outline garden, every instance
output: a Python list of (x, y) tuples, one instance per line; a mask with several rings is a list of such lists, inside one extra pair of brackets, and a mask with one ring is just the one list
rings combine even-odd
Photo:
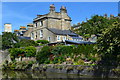
[[(16, 66), (17, 66), (17, 64), (24, 66), (25, 66), (24, 64), (30, 63), (30, 65), (37, 64), (56, 64), (61, 65), (59, 64), (70, 65), (77, 65), (94, 66), (98, 66), (98, 68), (94, 71), (98, 72), (98, 70), (108, 71), (109, 72), (112, 70), (117, 71), (115, 70), (119, 71), (120, 70), (115, 68), (118, 68), (120, 65), (120, 29), (120, 21), (119, 17), (112, 17), (109, 19), (105, 18), (107, 17), (97, 16), (99, 15), (92, 17), (92, 19), (88, 20), (88, 21), (81, 24), (82, 27), (79, 29), (83, 29), (81, 33), (84, 34), (83, 36), (88, 38), (90, 36), (86, 36), (87, 34), (91, 35), (92, 34), (96, 34), (94, 35), (100, 34), (97, 40), (97, 44), (93, 44), (87, 45), (89, 44), (73, 45), (62, 45), (49, 46), (47, 45), (49, 42), (45, 40), (40, 40), (36, 41), (30, 40), (19, 40), (14, 33), (4, 33), (2, 36), (2, 48), (3, 50), (8, 49), (10, 53), (10, 58), (11, 56), (12, 62), (10, 63), (6, 62), (4, 65), (4, 68), (6, 64), (13, 67)], [(24, 62), (16, 62), (15, 58), (19, 58), (20, 57), (35, 57), (36, 59), (35, 61), (31, 62), (22, 61)], [(89, 24), (89, 27), (87, 27), (86, 31), (84, 31), (86, 27), (83, 27)], [(40, 49), (36, 48), (41, 45)], [(108, 68), (108, 66), (113, 66), (110, 68)], [(91, 26), (92, 24), (93, 26), (93, 27)], [(101, 19), (101, 23), (100, 21)], [(103, 25), (104, 23), (104, 27)], [(94, 27), (96, 28), (93, 28)]]

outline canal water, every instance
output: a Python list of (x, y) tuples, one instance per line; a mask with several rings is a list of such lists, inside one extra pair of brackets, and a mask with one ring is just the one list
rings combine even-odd
[(37, 72), (23, 71), (1, 71), (0, 69), (0, 78), (3, 80), (77, 80), (75, 79), (80, 80), (120, 80), (119, 78), (114, 78), (110, 79), (106, 78), (93, 77), (87, 76), (83, 76), (70, 74), (66, 74), (54, 73), (43, 73)]

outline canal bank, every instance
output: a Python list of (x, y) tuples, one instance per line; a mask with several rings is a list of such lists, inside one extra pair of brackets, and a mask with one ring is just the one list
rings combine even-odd
[(24, 63), (21, 63), (17, 64), (11, 64), (3, 65), (3, 71), (9, 70), (14, 71), (21, 71), (25, 72), (27, 71), (32, 72), (47, 73), (55, 73), (60, 74), (58, 73), (63, 74), (69, 74), (67, 75), (73, 74), (81, 76), (97, 77), (106, 78), (106, 77), (111, 78), (120, 78), (120, 67), (106, 66), (93, 66), (81, 65), (77, 65), (61, 64), (31, 64), (33, 63), (29, 64), (26, 63), (22, 64)]

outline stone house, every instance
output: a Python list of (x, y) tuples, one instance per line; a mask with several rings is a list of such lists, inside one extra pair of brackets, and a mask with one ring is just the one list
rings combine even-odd
[(19, 30), (14, 30), (14, 33), (18, 36), (23, 36), (23, 35), (27, 30), (25, 26), (20, 26)]
[(67, 40), (82, 40), (78, 35), (71, 31), (71, 21), (72, 21), (70, 17), (68, 16), (66, 7), (62, 6), (60, 9), (60, 12), (56, 12), (55, 10), (55, 6), (53, 5), (54, 4), (50, 5), (50, 12), (48, 14), (42, 15), (37, 15), (37, 16), (33, 21), (33, 30), (31, 32), (31, 39), (34, 40), (47, 40), (51, 42), (59, 42)]
[(33, 25), (34, 24), (30, 23), (26, 25), (28, 26), (27, 27), (23, 26), (20, 26), (19, 30), (14, 30), (14, 32), (17, 36), (22, 37), (31, 37), (31, 33), (33, 30)]

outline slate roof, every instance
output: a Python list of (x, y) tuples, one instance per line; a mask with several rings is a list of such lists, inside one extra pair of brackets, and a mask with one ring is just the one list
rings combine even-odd
[(22, 39), (26, 39), (30, 40), (32, 38), (28, 37), (20, 36), (17, 38)]
[(96, 42), (84, 41), (76, 41), (70, 40), (66, 40), (64, 41), (68, 43), (79, 44), (96, 44)]
[(76, 37), (72, 36), (70, 36), (74, 39), (83, 39), (83, 38), (79, 36), (74, 36)]
[(61, 30), (53, 28), (48, 28), (48, 30), (49, 30), (55, 34), (60, 35), (67, 35), (74, 36), (78, 36), (78, 35), (74, 33), (70, 30)]

